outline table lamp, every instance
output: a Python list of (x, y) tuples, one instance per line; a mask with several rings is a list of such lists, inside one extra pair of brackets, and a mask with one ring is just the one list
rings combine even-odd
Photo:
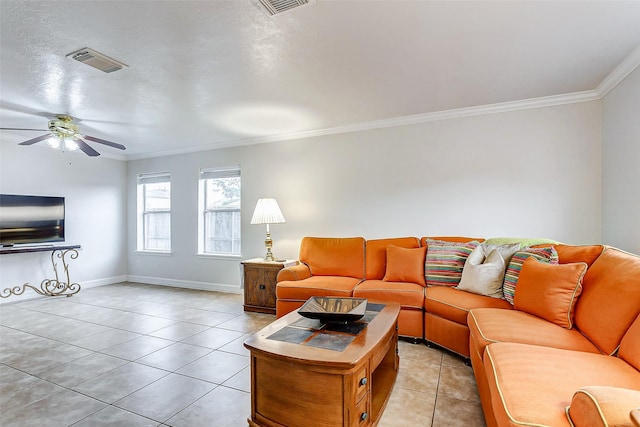
[(274, 261), (275, 259), (271, 250), (273, 243), (270, 234), (269, 225), (277, 223), (285, 223), (286, 221), (275, 198), (260, 198), (257, 202), (251, 221), (251, 224), (266, 224), (267, 230), (265, 244), (267, 251), (265, 258), (266, 261)]

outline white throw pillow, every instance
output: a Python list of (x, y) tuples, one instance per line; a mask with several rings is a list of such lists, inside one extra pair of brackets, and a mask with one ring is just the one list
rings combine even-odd
[(464, 290), (470, 292), (495, 298), (504, 298), (502, 288), (505, 272), (510, 259), (518, 249), (519, 244), (498, 246), (492, 245), (480, 245), (474, 249), (467, 259), (464, 266), (461, 280), (456, 289)]

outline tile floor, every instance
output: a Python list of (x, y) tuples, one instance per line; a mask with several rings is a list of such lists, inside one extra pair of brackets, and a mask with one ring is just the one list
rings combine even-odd
[[(250, 410), (250, 376), (248, 352), (242, 345), (247, 336), (273, 320), (275, 316), (243, 312), (241, 295), (228, 294), (130, 283), (123, 283), (84, 290), (72, 297), (42, 298), (0, 305), (0, 426), (29, 426), (186, 426), (245, 427)], [(394, 390), (380, 423), (380, 427), (401, 426), (485, 426), (471, 368), (456, 356), (418, 344), (400, 342), (400, 369)]]

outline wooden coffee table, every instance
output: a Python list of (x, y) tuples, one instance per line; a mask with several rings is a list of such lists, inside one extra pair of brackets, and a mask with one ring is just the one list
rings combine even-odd
[[(315, 347), (305, 342), (300, 344), (273, 339), (287, 331), (300, 332), (296, 330), (308, 320), (293, 312), (275, 321), (246, 340), (244, 344), (251, 354), (251, 418), (247, 420), (251, 427), (376, 426), (392, 391), (397, 374), (399, 361), (397, 349), (397, 320), (400, 308), (398, 304), (379, 305), (377, 313), (359, 333), (351, 337), (341, 332), (327, 332), (320, 336), (318, 342), (329, 345), (353, 339), (341, 351)], [(368, 310), (366, 318), (372, 314)]]

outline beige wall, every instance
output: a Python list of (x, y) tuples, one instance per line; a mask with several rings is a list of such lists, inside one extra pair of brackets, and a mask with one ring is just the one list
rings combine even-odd
[[(70, 277), (72, 282), (80, 282), (84, 287), (122, 281), (126, 276), (126, 181), (126, 162), (102, 158), (90, 158), (81, 153), (64, 153), (52, 150), (44, 144), (33, 146), (18, 146), (16, 141), (4, 140), (0, 142), (0, 193), (54, 196), (64, 196), (66, 207), (66, 243), (82, 245), (78, 259), (70, 263)], [(44, 278), (54, 278), (49, 252), (31, 254), (0, 255), (0, 289), (29, 282), (38, 286)], [(38, 296), (34, 292), (27, 290), (22, 297)], [(16, 301), (16, 297), (0, 300), (1, 303)], [(63, 272), (60, 265), (59, 271), (62, 279)]]
[(603, 209), (602, 224), (602, 242), (640, 255), (640, 68), (637, 68), (619, 84), (603, 99), (602, 160), (603, 177), (602, 182)]
[[(236, 164), (242, 166), (242, 233), (243, 258), (263, 256), (264, 227), (249, 224), (256, 200), (261, 197), (276, 197), (287, 220), (286, 224), (273, 225), (274, 252), (278, 257), (296, 258), (302, 236), (362, 236), (369, 238), (447, 234), (451, 235), (548, 237), (571, 243), (598, 243), (601, 238), (601, 102), (593, 101), (553, 107), (547, 107), (281, 142), (132, 161), (128, 162), (128, 274), (136, 279), (207, 288), (228, 284), (237, 286), (240, 280), (238, 261), (196, 258), (197, 178), (199, 168)], [(172, 175), (173, 211), (173, 253), (169, 258), (135, 253), (135, 183), (137, 174), (170, 170)]]

